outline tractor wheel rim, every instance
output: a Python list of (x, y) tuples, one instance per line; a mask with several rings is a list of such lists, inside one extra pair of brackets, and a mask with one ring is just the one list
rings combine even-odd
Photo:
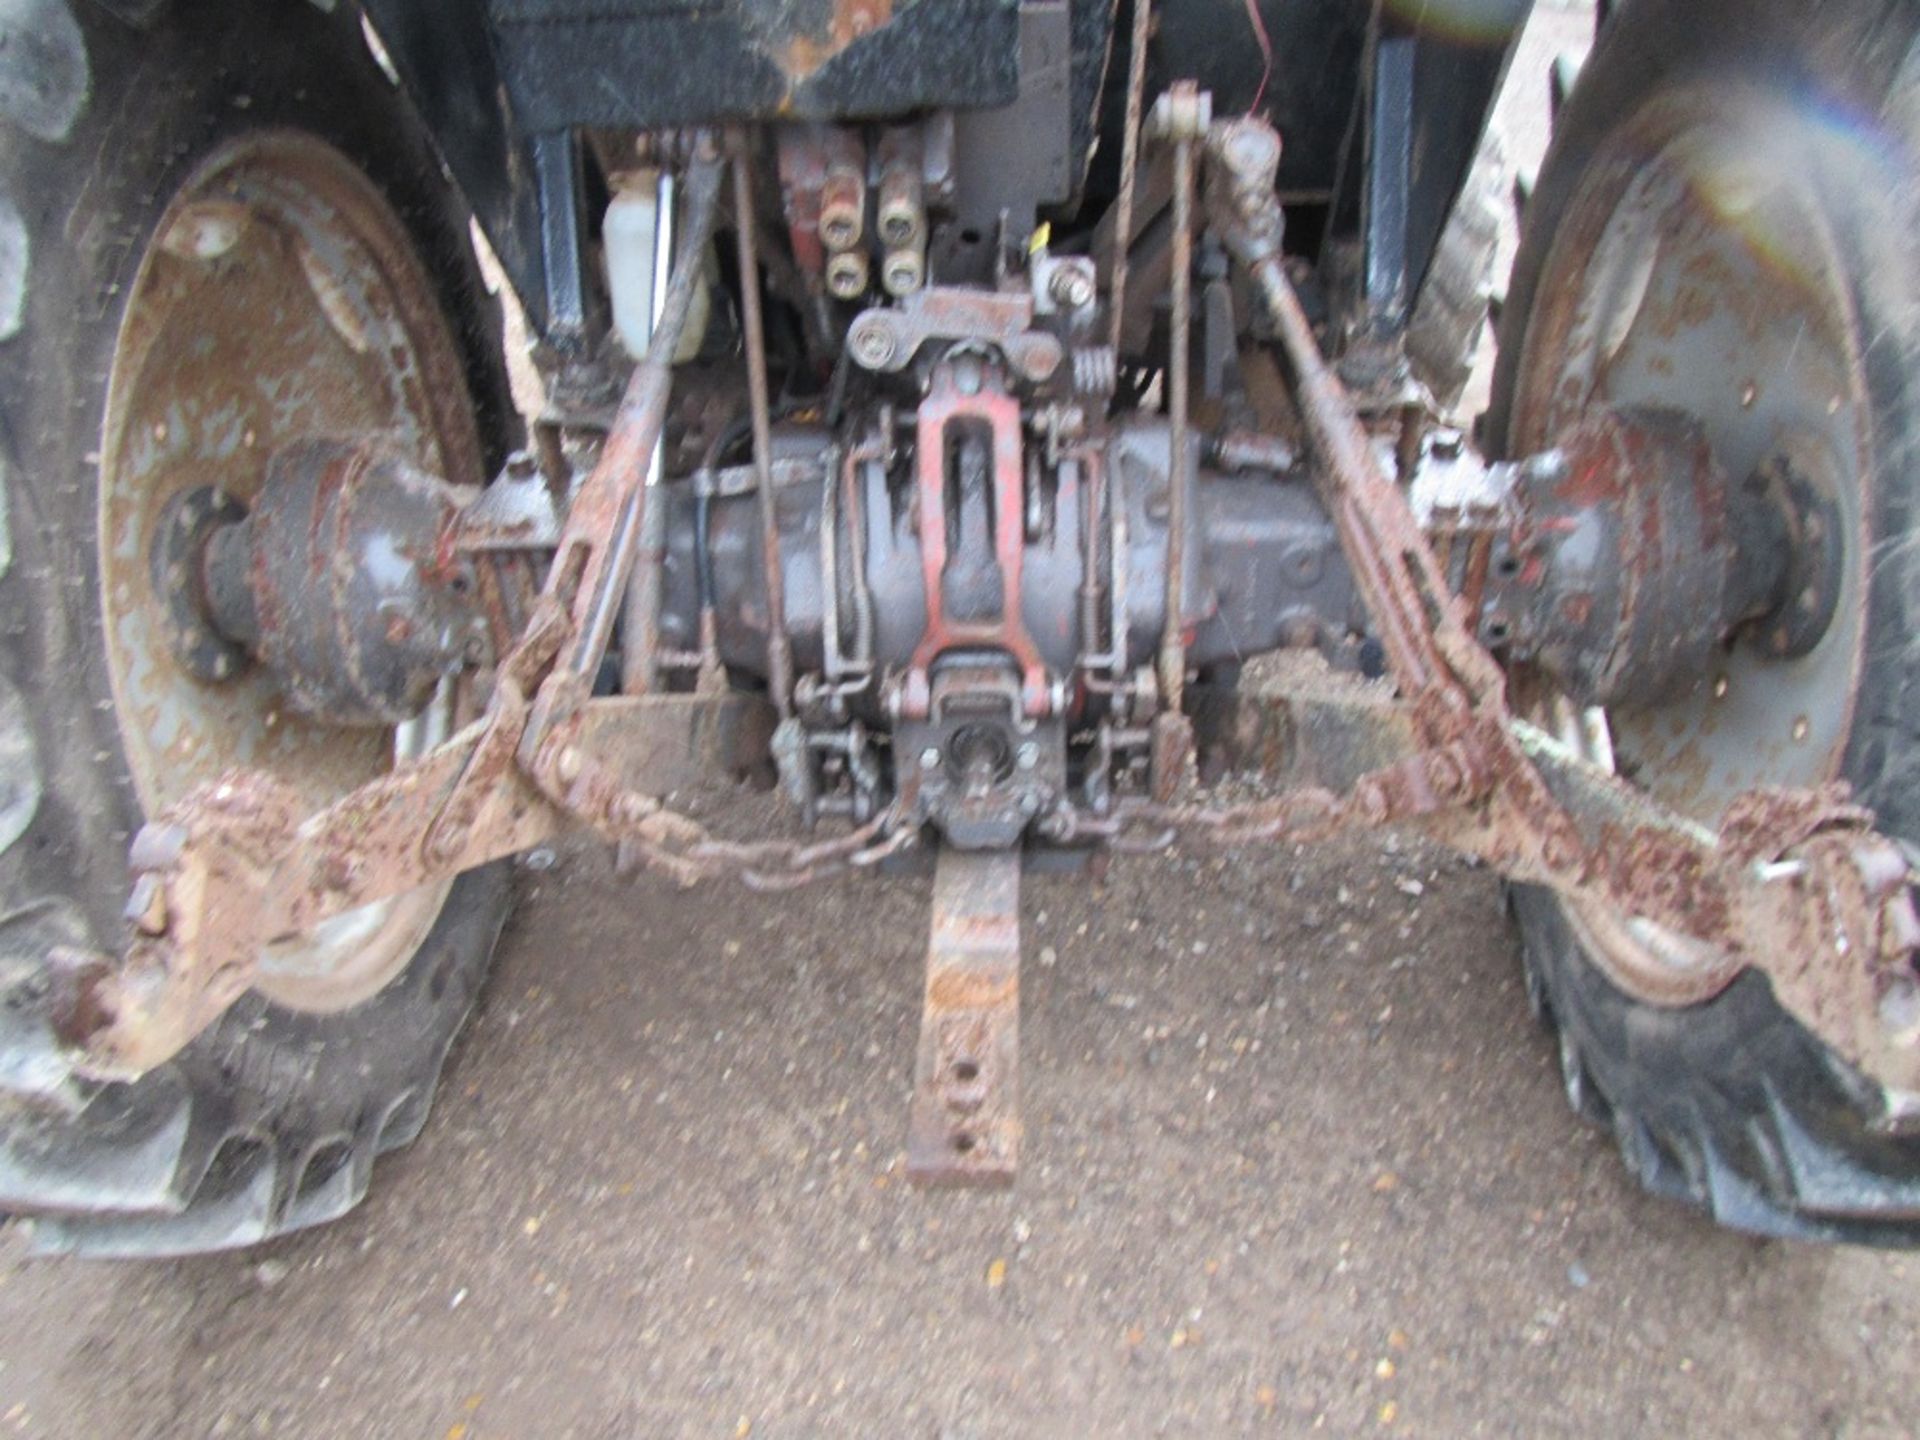
[[(305, 436), (376, 436), (421, 468), (460, 484), (483, 479), (481, 453), (459, 354), (403, 226), (370, 182), (338, 151), (300, 132), (263, 130), (217, 149), (188, 175), (161, 216), (131, 283), (113, 354), (100, 450), (98, 525), (101, 614), (117, 720), (139, 801), (149, 816), (234, 767), (264, 768), (315, 809), (436, 743), (450, 730), (455, 698), (447, 686), (424, 714), (393, 731), (330, 729), (299, 716), (258, 668), (216, 684), (195, 679), (175, 657), (148, 558), (154, 527), (169, 499), (208, 484), (245, 502), (255, 493), (277, 448)], [(331, 1011), (357, 1005), (382, 989), (416, 952), (437, 917), (449, 887), (444, 882), (366, 906), (266, 948), (255, 987), (273, 1002), (296, 1010)]]
[[(1813, 184), (1814, 168), (1836, 140), (1779, 99), (1724, 86), (1658, 98), (1622, 127), (1594, 160), (1561, 219), (1535, 291), (1541, 297), (1525, 338), (1509, 442), (1510, 454), (1546, 449), (1592, 408), (1649, 405), (1681, 410), (1700, 423), (1720, 465), (1738, 481), (1781, 455), (1809, 458), (1831, 479), (1846, 541), (1836, 616), (1818, 643), (1798, 660), (1776, 660), (1751, 638), (1736, 639), (1690, 690), (1642, 710), (1575, 714), (1562, 701), (1548, 702), (1558, 733), (1684, 813), (1713, 826), (1736, 794), (1759, 785), (1804, 786), (1831, 780), (1842, 767), (1862, 667), (1870, 510), (1869, 401), (1857, 321), (1831, 224)], [(1604, 971), (1634, 994), (1653, 1003), (1691, 1004), (1722, 989), (1738, 967), (1725, 952), (1684, 939), (1642, 919), (1583, 904), (1569, 914)]]

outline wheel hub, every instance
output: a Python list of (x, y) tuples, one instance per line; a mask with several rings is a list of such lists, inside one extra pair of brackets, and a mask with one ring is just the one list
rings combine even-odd
[(164, 506), (150, 541), (150, 567), (153, 592), (166, 605), (167, 637), (174, 658), (195, 679), (209, 683), (232, 679), (250, 661), (245, 646), (220, 629), (214, 621), (205, 564), (207, 550), (212, 537), (247, 517), (247, 508), (217, 486), (205, 485), (176, 493)]
[(1718, 464), (1700, 424), (1677, 412), (1639, 406), (1593, 411), (1547, 452), (1516, 465), (1490, 547), (1485, 589), (1476, 596), (1482, 638), (1512, 661), (1536, 666), (1580, 705), (1646, 707), (1700, 682), (1723, 648), (1745, 633), (1755, 634), (1776, 659), (1804, 655), (1820, 642), (1836, 612), (1840, 528), (1828, 479), (1823, 486), (1809, 460), (1797, 463), (1784, 451), (1739, 485)]
[[(339, 152), (297, 132), (259, 131), (214, 152), (180, 184), (130, 282), (110, 375), (100, 450), (98, 575), (107, 661), (125, 754), (142, 809), (152, 815), (237, 766), (263, 769), (311, 809), (387, 772), (397, 755), (418, 753), (448, 729), (450, 699), (409, 724), (346, 729), (317, 723), (293, 705), (270, 667), (248, 663), (236, 636), (219, 627), (201, 564), (217, 529), (260, 500), (271, 456), (311, 435), (378, 436), (390, 452), (425, 472), (465, 484), (482, 479), (481, 455), (458, 354), (402, 225), (364, 177)], [(371, 996), (406, 963), (438, 913), (444, 884), (332, 920), (309, 937), (269, 947), (257, 987), (277, 1002), (305, 1010), (342, 1008)]]
[[(1655, 406), (1684, 410), (1728, 475), (1749, 477), (1777, 520), (1784, 567), (1765, 566), (1776, 604), (1734, 643), (1704, 653), (1694, 678), (1650, 701), (1595, 707), (1566, 692), (1537, 696), (1538, 712), (1565, 741), (1596, 762), (1621, 769), (1660, 801), (1711, 827), (1742, 794), (1761, 788), (1820, 785), (1839, 775), (1853, 723), (1866, 622), (1868, 517), (1873, 512), (1863, 351), (1828, 209), (1804, 167), (1778, 161), (1804, 133), (1804, 117), (1773, 99), (1717, 84), (1670, 96), (1620, 123), (1558, 218), (1521, 352), (1506, 444), (1521, 453), (1546, 445), (1596, 411)], [(1613, 981), (1647, 1003), (1684, 1006), (1707, 998), (1724, 986), (1725, 956), (1631, 915), (1582, 905), (1569, 910), (1585, 948)]]
[(264, 665), (295, 709), (328, 725), (384, 728), (415, 718), (463, 663), (482, 658), (488, 638), (474, 563), (456, 546), (461, 508), (457, 492), (367, 442), (298, 441), (275, 456), (250, 511), (229, 503), (223, 513), (235, 518), (206, 536), (193, 589), (205, 600), (204, 626)]

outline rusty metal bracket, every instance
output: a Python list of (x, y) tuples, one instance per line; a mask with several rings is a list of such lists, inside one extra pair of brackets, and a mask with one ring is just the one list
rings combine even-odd
[(1719, 834), (1676, 813), (1514, 716), (1507, 703), (1504, 672), (1479, 642), (1403, 492), (1387, 477), (1343, 387), (1323, 357), (1280, 258), (1281, 219), (1273, 182), (1281, 146), (1270, 125), (1248, 116), (1211, 127), (1207, 138), (1209, 216), (1263, 298), (1290, 369), (1306, 434), (1320, 463), (1316, 473), (1356, 584), (1382, 642), (1410, 726), (1401, 745), (1362, 746), (1373, 765), (1339, 791), (1315, 785), (1232, 806), (1127, 799), (1103, 820), (1060, 811), (1046, 829), (1056, 840), (1102, 838), (1119, 845), (1162, 845), (1181, 833), (1231, 843), (1315, 838), (1353, 826), (1412, 825), (1497, 867), (1511, 878), (1551, 887), (1574, 902), (1596, 902), (1724, 950), (1727, 960), (1709, 977), (1720, 986), (1749, 965), (1765, 971), (1781, 1004), (1866, 1075), (1900, 1092), (1920, 1092), (1920, 920), (1912, 901), (1910, 864), (1898, 845), (1871, 830), (1871, 816), (1826, 792), (1760, 792), (1734, 803)]
[[(485, 787), (472, 788), (470, 776), (487, 761), (488, 721), (468, 726), (422, 758), (302, 819), (299, 796), (260, 772), (236, 772), (164, 813), (141, 829), (131, 852), (130, 946), (120, 962), (81, 956), (71, 960), (63, 1039), (84, 1051), (82, 1070), (101, 1079), (135, 1076), (173, 1054), (251, 985), (264, 942), (306, 931), (334, 916), (553, 839), (571, 822), (509, 762), (496, 759)], [(738, 774), (766, 760), (774, 713), (758, 696), (660, 695), (593, 700), (581, 711), (579, 737), (627, 793), (659, 797), (708, 777)], [(420, 844), (420, 821), (465, 794), (481, 801), (439, 848)]]
[(1059, 339), (1050, 332), (1033, 328), (1034, 300), (1027, 291), (998, 292), (960, 287), (928, 287), (902, 297), (894, 306), (869, 309), (856, 317), (848, 331), (848, 348), (855, 361), (868, 370), (896, 372), (910, 364), (923, 345), (931, 340), (976, 341), (996, 345), (1019, 376), (1036, 383), (1047, 380), (1057, 371), (1066, 353)]
[(1018, 849), (983, 852), (941, 848), (936, 863), (924, 1002), (909, 1120), (906, 1167), (909, 1179), (926, 1186), (1009, 1186), (1015, 1177), (1021, 1134), (1018, 1056), (1020, 931), (1018, 913), (1021, 859)]
[[(1123, 850), (1157, 849), (1177, 839), (1228, 846), (1322, 839), (1343, 830), (1402, 826), (1485, 861), (1513, 880), (1550, 887), (1572, 902), (1604, 904), (1715, 948), (1677, 979), (1672, 1003), (1692, 1003), (1715, 994), (1749, 966), (1765, 971), (1781, 1004), (1861, 1071), (1898, 1092), (1920, 1092), (1920, 993), (1915, 990), (1913, 958), (1920, 941), (1908, 862), (1899, 845), (1872, 831), (1869, 813), (1846, 802), (1843, 789), (1750, 792), (1730, 806), (1718, 832), (1676, 813), (1523, 720), (1508, 717), (1495, 738), (1477, 723), (1448, 745), (1426, 744), (1413, 706), (1381, 695), (1379, 686), (1328, 678), (1231, 696), (1202, 695), (1203, 729), (1215, 746), (1277, 788), (1254, 799), (1228, 805), (1123, 799), (1108, 818), (1061, 814), (1047, 832), (1062, 843), (1101, 840)], [(1516, 763), (1549, 795), (1565, 830), (1540, 827), (1505, 805)]]
[[(1026, 547), (1021, 524), (1025, 480), (1020, 402), (1002, 386), (995, 371), (976, 356), (962, 356), (936, 365), (917, 415), (916, 494), (926, 613), (924, 631), (899, 688), (899, 713), (912, 719), (926, 719), (932, 702), (931, 669), (937, 658), (958, 647), (975, 646), (1004, 650), (1020, 669), (1022, 708), (1027, 716), (1044, 716), (1061, 708), (1048, 682), (1047, 669), (1024, 620), (1022, 586)], [(950, 429), (965, 425), (983, 425), (992, 439), (990, 456), (994, 554), (1000, 569), (1000, 609), (991, 619), (961, 620), (950, 615), (944, 592), (950, 545), (947, 497)]]

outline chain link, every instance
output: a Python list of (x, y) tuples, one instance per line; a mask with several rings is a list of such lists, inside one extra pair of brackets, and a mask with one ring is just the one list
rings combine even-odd
[(900, 824), (898, 807), (891, 807), (847, 834), (822, 841), (731, 841), (716, 836), (697, 820), (647, 797), (634, 795), (636, 799), (659, 807), (644, 815), (629, 807), (633, 818), (620, 834), (646, 864), (685, 886), (735, 875), (751, 890), (780, 892), (876, 864), (918, 842), (918, 827)]
[(1208, 805), (1187, 801), (1159, 802), (1143, 796), (1119, 800), (1110, 815), (1094, 816), (1064, 806), (1048, 819), (1047, 837), (1063, 843), (1098, 840), (1117, 850), (1136, 853), (1163, 850), (1183, 837), (1224, 847), (1324, 839), (1347, 828), (1392, 826), (1473, 804), (1490, 789), (1476, 748), (1468, 739), (1420, 751), (1362, 774), (1344, 794), (1313, 784), (1230, 804)]

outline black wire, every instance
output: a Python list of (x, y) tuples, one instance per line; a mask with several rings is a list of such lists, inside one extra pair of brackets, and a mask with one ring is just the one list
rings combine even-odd
[(830, 378), (824, 421), (829, 432), (837, 431), (844, 409), (851, 372), (851, 348), (843, 347), (837, 359)]

